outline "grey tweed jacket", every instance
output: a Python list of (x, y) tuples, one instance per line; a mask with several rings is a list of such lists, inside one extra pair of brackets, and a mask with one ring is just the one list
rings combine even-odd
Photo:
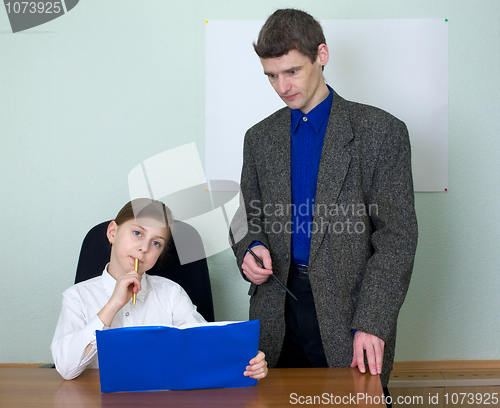
[[(331, 112), (325, 136), (318, 177), (313, 223), (310, 227), (311, 241), (309, 272), (325, 354), (330, 367), (345, 367), (351, 365), (353, 353), (353, 329), (373, 334), (385, 341), (382, 384), (387, 385), (394, 358), (397, 318), (409, 285), (417, 242), (417, 226), (414, 205), (410, 144), (406, 125), (386, 112), (370, 106), (347, 101), (334, 92)], [(260, 241), (270, 249), (275, 274), (283, 283), (287, 281), (291, 258), (291, 214), (299, 209), (291, 206), (290, 133), (291, 111), (286, 106), (249, 129), (245, 137), (241, 186), (244, 202), (232, 222), (231, 229), (237, 243), (233, 247), (240, 268), (248, 246), (255, 241)], [(265, 351), (270, 368), (275, 365), (279, 357), (285, 332), (285, 292), (273, 278), (258, 286), (250, 284), (250, 318), (261, 321), (260, 349)]]

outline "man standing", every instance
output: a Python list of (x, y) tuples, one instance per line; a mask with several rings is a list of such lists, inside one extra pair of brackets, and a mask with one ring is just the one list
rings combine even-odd
[[(244, 277), (251, 282), (250, 319), (261, 319), (261, 346), (271, 367), (357, 367), (365, 373), (365, 354), (371, 374), (381, 374), (383, 388), (387, 386), (394, 356), (397, 317), (409, 285), (417, 239), (417, 227), (414, 205), (409, 137), (405, 124), (380, 109), (344, 100), (325, 83), (322, 72), (330, 56), (321, 26), (312, 16), (299, 10), (285, 9), (276, 11), (264, 24), (254, 47), (272, 86), (287, 106), (250, 128), (245, 137), (241, 187), (245, 210), (238, 213), (232, 223), (232, 234), (238, 236), (248, 229), (247, 233), (233, 248)], [(297, 300), (285, 292), (271, 274), (286, 284)], [(248, 247), (263, 261), (265, 269), (259, 266)]]

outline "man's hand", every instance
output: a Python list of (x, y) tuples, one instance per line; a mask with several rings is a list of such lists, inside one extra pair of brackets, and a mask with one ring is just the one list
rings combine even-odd
[(376, 336), (363, 332), (357, 331), (354, 336), (353, 347), (353, 360), (351, 364), (351, 368), (358, 367), (360, 372), (363, 373), (366, 371), (364, 361), (364, 350), (366, 350), (366, 354), (371, 375), (381, 374), (382, 370), (383, 355), (385, 342)]
[(252, 251), (262, 260), (265, 267), (265, 269), (260, 266), (255, 259), (249, 252), (245, 255), (242, 266), (242, 269), (246, 277), (253, 283), (259, 285), (265, 282), (273, 272), (272, 271), (272, 263), (269, 250), (262, 245), (257, 245), (252, 247)]

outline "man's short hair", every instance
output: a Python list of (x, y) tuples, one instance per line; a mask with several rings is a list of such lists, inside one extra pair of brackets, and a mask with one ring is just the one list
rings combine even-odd
[(310, 59), (313, 64), (318, 54), (318, 46), (326, 42), (322, 28), (318, 21), (304, 11), (293, 9), (278, 9), (267, 20), (259, 32), (257, 43), (253, 44), (255, 50), (259, 57), (265, 59), (279, 57), (286, 54), (292, 50), (297, 50)]

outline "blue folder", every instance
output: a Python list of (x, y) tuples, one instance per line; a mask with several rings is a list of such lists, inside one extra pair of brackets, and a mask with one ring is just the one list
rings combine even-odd
[(259, 320), (223, 324), (211, 323), (201, 326), (186, 328), (159, 326), (148, 326), (120, 328), (96, 332), (101, 388), (102, 393), (124, 391), (182, 390), (197, 389), (245, 387), (256, 385), (257, 380), (244, 376), (243, 373), (250, 360), (257, 355), (259, 340)]

